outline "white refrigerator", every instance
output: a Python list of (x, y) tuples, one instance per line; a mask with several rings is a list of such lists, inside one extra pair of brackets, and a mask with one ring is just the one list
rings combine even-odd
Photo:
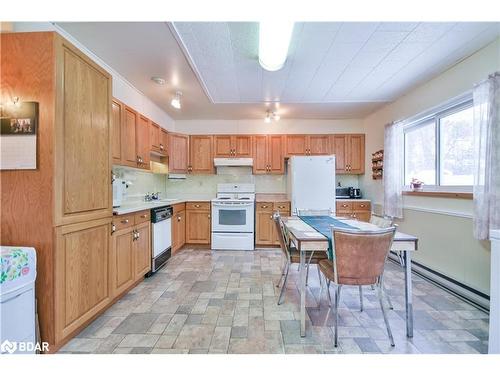
[(287, 189), (288, 193), (288, 197), (291, 203), (292, 215), (296, 215), (298, 209), (303, 209), (320, 210), (329, 209), (332, 215), (335, 213), (335, 197), (336, 193), (335, 172), (335, 155), (327, 155), (325, 156), (293, 156), (289, 158), (288, 165), (288, 184)]

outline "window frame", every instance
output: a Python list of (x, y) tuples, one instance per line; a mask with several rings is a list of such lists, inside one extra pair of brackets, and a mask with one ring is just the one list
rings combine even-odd
[(473, 100), (471, 94), (467, 94), (459, 99), (438, 107), (431, 111), (414, 117), (403, 126), (402, 148), (403, 152), (403, 191), (413, 191), (406, 183), (406, 136), (409, 132), (425, 125), (432, 121), (434, 123), (435, 139), (435, 179), (436, 183), (433, 185), (423, 185), (423, 192), (472, 192), (474, 185), (441, 185), (441, 120), (443, 118), (473, 107)]

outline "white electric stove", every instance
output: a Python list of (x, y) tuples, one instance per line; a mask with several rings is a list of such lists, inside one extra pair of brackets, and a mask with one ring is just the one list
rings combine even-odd
[(217, 197), (212, 200), (212, 222), (211, 245), (212, 249), (217, 250), (254, 250), (255, 205), (255, 184), (217, 184)]

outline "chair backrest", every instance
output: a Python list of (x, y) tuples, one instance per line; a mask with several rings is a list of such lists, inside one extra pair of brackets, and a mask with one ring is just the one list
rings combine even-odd
[(321, 209), (317, 210), (311, 209), (297, 209), (297, 212), (298, 216), (329, 216), (331, 213), (329, 209)]
[(287, 260), (290, 260), (289, 241), (283, 222), (279, 213), (280, 212), (275, 212), (273, 215), (273, 219), (275, 223), (276, 230), (278, 234), (280, 244), (280, 248), (283, 253), (287, 258)]
[(371, 215), (370, 222), (371, 223), (381, 228), (387, 228), (393, 226), (393, 219), (389, 217), (385, 216), (380, 216), (372, 213)]
[(371, 285), (377, 282), (378, 277), (382, 275), (387, 257), (391, 247), (395, 231), (395, 227), (386, 228), (375, 231), (365, 231), (354, 229), (343, 229), (332, 227), (332, 243), (334, 259), (333, 264), (336, 283), (348, 285)]

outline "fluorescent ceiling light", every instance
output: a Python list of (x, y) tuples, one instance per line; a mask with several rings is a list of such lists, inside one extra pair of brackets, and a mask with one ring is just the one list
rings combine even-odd
[(171, 102), (171, 106), (177, 109), (180, 109), (181, 107), (181, 99), (182, 93), (178, 91), (172, 99)]
[(278, 20), (280, 21), (266, 21), (260, 22), (259, 29), (259, 64), (265, 69), (269, 71), (276, 71), (282, 68), (286, 60), (294, 24), (294, 22)]

